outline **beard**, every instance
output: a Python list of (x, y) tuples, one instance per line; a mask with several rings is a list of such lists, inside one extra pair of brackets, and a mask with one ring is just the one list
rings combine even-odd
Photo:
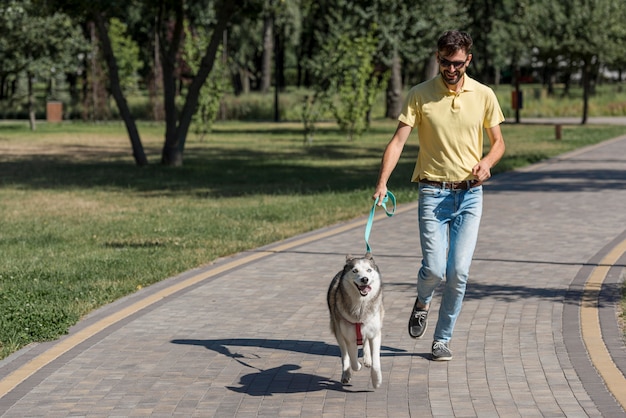
[(454, 86), (458, 84), (461, 80), (463, 77), (463, 73), (457, 70), (452, 72), (448, 70), (444, 70), (440, 72), (445, 83), (449, 86)]

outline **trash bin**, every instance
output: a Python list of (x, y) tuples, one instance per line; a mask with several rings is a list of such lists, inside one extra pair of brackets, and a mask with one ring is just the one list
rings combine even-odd
[(63, 103), (59, 101), (48, 101), (46, 107), (46, 118), (47, 122), (52, 122), (54, 123), (63, 121)]

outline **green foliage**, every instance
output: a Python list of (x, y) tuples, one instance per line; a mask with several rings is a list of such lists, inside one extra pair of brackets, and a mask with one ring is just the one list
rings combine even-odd
[(304, 143), (310, 146), (313, 142), (316, 130), (316, 125), (325, 111), (324, 101), (320, 101), (321, 93), (319, 90), (310, 95), (305, 95), (301, 107), (301, 117), (304, 127)]
[(368, 118), (376, 97), (385, 85), (388, 77), (387, 72), (380, 73), (375, 71), (375, 53), (378, 42), (372, 33), (354, 38), (349, 35), (342, 34), (326, 43), (312, 64), (313, 71), (318, 81), (316, 88), (316, 93), (311, 101), (306, 101), (304, 115), (305, 131), (311, 131), (312, 116), (321, 111), (313, 108), (320, 102), (329, 107), (340, 128), (347, 136), (349, 140), (359, 137), (368, 127)]
[[(599, 80), (598, 71), (604, 68), (621, 69), (626, 65), (623, 51), (626, 46), (626, 9), (615, 0), (561, 0), (549, 1), (509, 0), (461, 1), (454, 3), (419, 2), (412, 4), (398, 0), (284, 0), (269, 2), (253, 0), (241, 6), (228, 28), (226, 54), (233, 87), (237, 94), (258, 88), (261, 72), (263, 18), (271, 15), (274, 19), (276, 59), (285, 66), (286, 87), (281, 92), (281, 118), (303, 120), (306, 137), (315, 130), (315, 123), (327, 119), (330, 109), (344, 122), (353, 119), (358, 106), (348, 107), (349, 100), (368, 102), (347, 84), (330, 85), (323, 72), (314, 73), (310, 62), (320, 62), (321, 50), (372, 37), (376, 40), (373, 64), (383, 72), (389, 64), (394, 48), (401, 59), (402, 77), (407, 86), (422, 81), (437, 38), (443, 30), (453, 28), (468, 30), (475, 39), (474, 56), (469, 73), (481, 81), (496, 85), (497, 74), (511, 75), (509, 67), (522, 64), (548, 85), (548, 99), (552, 93), (552, 82), (577, 87), (570, 75), (578, 74), (587, 59), (591, 80)], [(66, 112), (75, 117), (82, 114), (80, 106), (89, 102), (84, 94), (93, 90), (84, 81), (84, 56), (89, 56), (81, 29), (93, 18), (93, 11), (99, 11), (111, 24), (109, 30), (126, 95), (137, 82), (137, 71), (150, 83), (154, 70), (155, 27), (162, 28), (161, 49), (169, 52), (174, 46), (168, 44), (176, 27), (176, 6), (181, 5), (182, 14), (194, 32), (194, 39), (206, 45), (206, 36), (213, 29), (224, 1), (156, 2), (111, 2), (76, 0), (5, 0), (0, 6), (0, 96), (7, 99), (0, 104), (0, 112), (7, 117), (25, 117), (26, 71), (34, 75), (36, 93), (33, 105), (38, 117), (45, 115), (45, 98), (63, 100)], [(188, 66), (179, 66), (183, 54), (175, 53), (168, 62), (177, 62), (169, 78), (168, 92), (177, 97), (169, 107), (177, 115), (197, 108), (192, 128), (200, 135), (209, 131), (216, 105), (214, 96), (202, 93), (198, 105), (183, 106), (190, 73)], [(250, 96), (246, 93), (221, 102), (227, 118), (273, 120), (272, 97)], [(133, 116), (143, 117), (153, 111), (149, 105), (142, 105), (134, 98), (146, 95), (145, 91), (133, 91), (128, 101), (133, 103)], [(305, 104), (303, 96), (283, 104), (283, 93), (291, 88), (314, 89)], [(341, 122), (348, 135), (358, 136), (359, 126)], [(612, 104), (612, 114), (621, 114), (624, 104), (619, 100)], [(362, 86), (364, 72), (351, 81)], [(217, 91), (225, 86), (218, 84), (207, 89)], [(580, 116), (581, 106), (574, 104), (567, 109), (577, 109)], [(113, 117), (120, 114), (111, 103)], [(559, 107), (547, 101), (543, 107)], [(590, 103), (589, 112), (599, 111)], [(221, 71), (219, 62), (215, 67), (216, 74)], [(326, 93), (325, 89), (331, 87), (337, 91)], [(210, 76), (206, 85), (215, 82)], [(338, 85), (346, 89), (338, 93)]]
[[(205, 134), (211, 132), (212, 126), (218, 114), (223, 96), (231, 87), (228, 75), (228, 66), (221, 46), (215, 56), (223, 58), (216, 59), (212, 70), (200, 90), (197, 109), (193, 117), (193, 128), (194, 132), (203, 138)], [(204, 31), (200, 30), (196, 33), (192, 32), (186, 24), (183, 54), (186, 63), (194, 74), (199, 70), (200, 62), (211, 38)]]
[(48, 98), (55, 98), (56, 93), (54, 89), (56, 83), (63, 82), (66, 74), (74, 74), (82, 70), (79, 54), (85, 54), (88, 50), (88, 46), (83, 37), (79, 27), (67, 16), (61, 13), (40, 14), (35, 5), (29, 0), (9, 0), (0, 4), (0, 75), (3, 82), (12, 79), (16, 80), (27, 73), (44, 80), (49, 81)]
[(138, 87), (138, 74), (145, 64), (139, 58), (139, 46), (127, 33), (127, 25), (117, 18), (112, 18), (109, 22), (108, 30), (111, 43), (117, 62), (121, 88), (127, 93), (131, 93), (137, 91)]
[(420, 67), (433, 55), (437, 39), (446, 30), (460, 28), (466, 25), (469, 19), (466, 8), (461, 2), (408, 2), (400, 0), (376, 0), (371, 2), (370, 6), (366, 9), (375, 23), (378, 37), (380, 41), (380, 50), (384, 55), (385, 61), (388, 65), (393, 48), (397, 48), (406, 68), (412, 70)]

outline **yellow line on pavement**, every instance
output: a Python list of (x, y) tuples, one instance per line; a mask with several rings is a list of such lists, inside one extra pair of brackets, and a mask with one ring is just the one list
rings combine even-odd
[(626, 251), (626, 239), (610, 251), (593, 271), (584, 286), (580, 316), (582, 337), (590, 358), (594, 366), (610, 391), (622, 407), (626, 410), (626, 378), (615, 364), (603, 340), (599, 319), (599, 298), (602, 285), (612, 265), (614, 265)]
[[(0, 399), (39, 370), (70, 350), (110, 326), (177, 292), (237, 267), (267, 256), (276, 253), (347, 231), (366, 224), (366, 220), (358, 220), (298, 239), (279, 244), (266, 250), (259, 251), (225, 264), (200, 273), (170, 286), (144, 298), (132, 304), (61, 340), (49, 349), (29, 361), (8, 375), (0, 381)], [(415, 208), (415, 205), (405, 205), (396, 211), (396, 214)], [(383, 218), (385, 214), (379, 214), (376, 219)]]

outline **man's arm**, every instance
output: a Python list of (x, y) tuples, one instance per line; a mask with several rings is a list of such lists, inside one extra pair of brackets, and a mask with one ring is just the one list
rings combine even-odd
[(378, 206), (382, 204), (382, 199), (387, 195), (387, 183), (400, 158), (403, 148), (407, 141), (412, 130), (412, 127), (402, 122), (399, 122), (395, 133), (390, 141), (387, 145), (383, 154), (377, 183), (375, 192), (372, 198), (374, 199), (379, 198)]
[(491, 170), (498, 162), (502, 157), (505, 151), (505, 143), (501, 132), (500, 125), (495, 126), (486, 130), (491, 144), (490, 150), (472, 170), (472, 174), (480, 181), (485, 181), (491, 177)]

